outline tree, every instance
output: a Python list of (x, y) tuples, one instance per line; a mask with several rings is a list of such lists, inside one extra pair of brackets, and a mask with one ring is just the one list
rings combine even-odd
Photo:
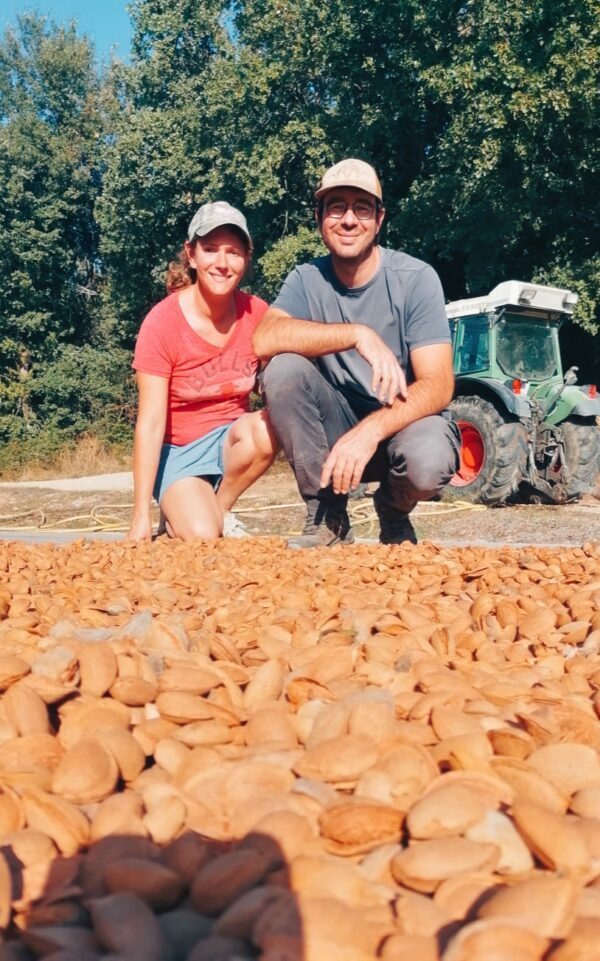
[(131, 68), (117, 66), (111, 77), (114, 102), (110, 137), (102, 150), (105, 167), (103, 190), (97, 206), (97, 218), (102, 231), (101, 254), (107, 277), (104, 312), (118, 341), (130, 347), (141, 320), (151, 304), (164, 295), (164, 277), (167, 263), (179, 250), (194, 209), (209, 196), (207, 186), (218, 158), (218, 146), (208, 114), (206, 89), (217, 59), (230, 43), (221, 21), (222, 4), (213, 0), (136, 0), (132, 5), (134, 32)]
[(222, 196), (247, 212), (257, 251), (252, 288), (270, 300), (293, 262), (313, 255), (320, 247), (314, 227), (313, 188), (323, 168), (343, 156), (356, 155), (373, 163), (382, 176), (388, 214), (385, 241), (431, 261), (439, 270), (449, 298), (478, 293), (511, 276), (574, 287), (581, 297), (577, 320), (593, 330), (597, 311), (597, 282), (600, 269), (595, 251), (594, 184), (592, 174), (597, 156), (595, 67), (599, 42), (592, 0), (509, 0), (503, 5), (493, 0), (333, 0), (326, 4), (312, 0), (175, 0), (135, 0), (134, 64), (118, 73), (114, 134), (107, 145), (104, 188), (98, 209), (103, 234), (102, 249), (108, 277), (106, 312), (117, 319), (120, 340), (129, 345), (145, 311), (164, 291), (162, 280), (166, 264), (183, 238), (191, 214), (199, 204)]
[[(129, 343), (146, 309), (160, 294), (165, 265), (181, 238), (196, 205), (223, 196), (247, 212), (259, 258), (253, 277), (254, 290), (270, 298), (282, 280), (277, 265), (285, 272), (295, 257), (312, 256), (320, 247), (314, 224), (312, 191), (321, 170), (344, 154), (357, 152), (377, 165), (394, 191), (406, 190), (418, 169), (423, 124), (414, 79), (414, 62), (404, 48), (414, 25), (414, 12), (407, 6), (357, 0), (324, 4), (311, 0), (249, 0), (243, 3), (136, 0), (132, 10), (134, 20), (133, 65), (114, 78), (118, 108), (113, 136), (105, 151), (106, 176), (97, 214), (102, 227), (102, 256), (108, 272), (107, 312), (119, 318), (118, 335)], [(390, 103), (389, 90), (396, 85), (406, 91), (401, 100)]]
[(594, 172), (598, 165), (598, 24), (596, 4), (590, 0), (509, 0), (501, 5), (493, 0), (469, 0), (454, 7), (454, 19), (445, 21), (443, 31), (435, 29), (434, 8), (427, 4), (429, 47), (437, 52), (434, 60), (420, 64), (419, 77), (429, 117), (438, 119), (428, 126), (430, 139), (422, 168), (402, 201), (393, 229), (439, 265), (449, 294), (480, 293), (508, 276), (574, 287), (582, 296), (578, 320), (591, 328), (598, 308), (597, 297), (600, 262), (598, 258), (598, 190)]
[(0, 46), (0, 316), (2, 325), (0, 340), (0, 368), (3, 382), (0, 392), (0, 411), (4, 432), (32, 419), (28, 398), (31, 370), (54, 354), (61, 342), (82, 343), (91, 337), (97, 288), (97, 233), (93, 216), (93, 203), (99, 188), (98, 145), (101, 132), (99, 84), (90, 43), (76, 35), (74, 26), (58, 28), (34, 14), (19, 17), (17, 31), (8, 30)]

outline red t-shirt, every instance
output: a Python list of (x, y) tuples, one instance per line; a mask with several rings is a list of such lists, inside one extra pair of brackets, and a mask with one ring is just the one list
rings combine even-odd
[(137, 371), (169, 379), (168, 410), (164, 442), (182, 446), (203, 436), (215, 428), (232, 422), (249, 410), (249, 394), (254, 384), (258, 362), (252, 347), (252, 334), (268, 306), (263, 300), (239, 291), (234, 293), (237, 315), (237, 323), (231, 336), (222, 348), (206, 342), (188, 323), (179, 305), (179, 292), (176, 291), (157, 304), (144, 319), (138, 335), (132, 367)]

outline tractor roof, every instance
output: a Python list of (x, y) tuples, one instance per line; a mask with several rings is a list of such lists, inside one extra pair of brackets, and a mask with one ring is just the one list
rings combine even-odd
[(549, 311), (571, 315), (579, 295), (569, 290), (518, 281), (505, 281), (494, 288), (489, 294), (479, 297), (453, 301), (446, 305), (447, 316), (451, 318), (489, 312), (507, 306), (523, 309)]

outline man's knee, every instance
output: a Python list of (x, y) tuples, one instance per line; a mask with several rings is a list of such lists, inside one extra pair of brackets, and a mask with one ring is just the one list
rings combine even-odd
[(276, 395), (285, 394), (292, 394), (312, 379), (317, 372), (312, 361), (298, 354), (292, 353), (283, 353), (273, 357), (268, 363), (261, 376), (261, 380), (267, 402)]
[(453, 424), (440, 416), (426, 418), (410, 426), (395, 436), (389, 446), (390, 466), (392, 475), (402, 475), (404, 481), (417, 491), (436, 491), (445, 486), (456, 471), (459, 444)]

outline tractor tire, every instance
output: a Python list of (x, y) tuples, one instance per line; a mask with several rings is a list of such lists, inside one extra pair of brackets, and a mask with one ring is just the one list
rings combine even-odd
[(460, 467), (444, 491), (444, 500), (463, 500), (492, 506), (505, 504), (516, 494), (525, 472), (528, 453), (526, 433), (522, 424), (505, 416), (489, 401), (474, 395), (457, 397), (449, 404), (453, 417), (461, 432)]
[(564, 466), (566, 477), (563, 483), (557, 488), (557, 496), (549, 498), (552, 503), (563, 503), (575, 500), (594, 489), (598, 481), (600, 472), (600, 428), (592, 419), (572, 418), (560, 424), (564, 445), (565, 461)]

